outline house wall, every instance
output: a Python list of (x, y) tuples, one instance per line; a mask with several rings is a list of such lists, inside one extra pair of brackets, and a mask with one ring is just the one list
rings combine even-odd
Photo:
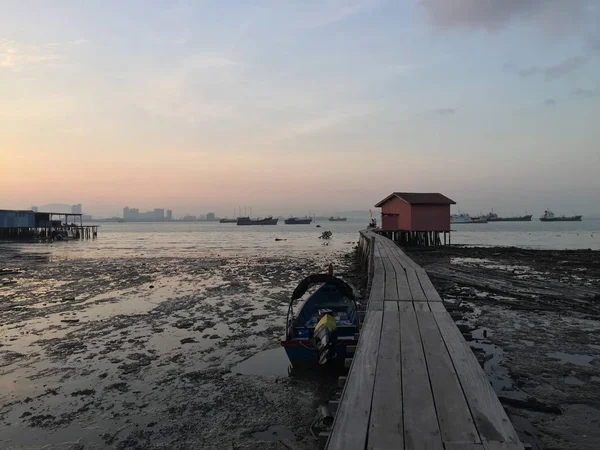
[(412, 210), (410, 228), (407, 230), (414, 231), (450, 231), (450, 205), (412, 205)]
[(396, 197), (391, 199), (381, 207), (382, 218), (381, 222), (382, 226), (382, 230), (407, 230), (410, 228), (411, 220), (411, 209), (409, 204)]
[(0, 228), (33, 228), (35, 225), (34, 213), (27, 211), (0, 211)]

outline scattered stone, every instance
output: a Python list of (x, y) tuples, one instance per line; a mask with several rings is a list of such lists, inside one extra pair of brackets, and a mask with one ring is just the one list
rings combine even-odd
[(193, 337), (190, 337), (182, 339), (180, 341), (181, 344), (187, 344), (196, 343), (195, 339)]

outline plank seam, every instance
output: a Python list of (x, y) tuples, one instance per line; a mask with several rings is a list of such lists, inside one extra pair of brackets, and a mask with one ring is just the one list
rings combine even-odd
[[(442, 429), (439, 417), (437, 404), (436, 403), (436, 398), (433, 389), (429, 367), (429, 364), (425, 347), (424, 346), (421, 331), (421, 323), (419, 319), (419, 315), (415, 310), (415, 317), (417, 322), (417, 326), (419, 333), (420, 342), (423, 353), (424, 358), (429, 382), (429, 386), (432, 398), (434, 408), (436, 415), (436, 419), (438, 424), (438, 428), (440, 435), (440, 440), (442, 441), (442, 445), (444, 445), (442, 433)], [(470, 408), (469, 411), (472, 415)], [(463, 394), (464, 397), (464, 391)]]
[(367, 421), (367, 425), (364, 450), (367, 450), (368, 446), (369, 438), (370, 426), (372, 411), (374, 393), (377, 380), (377, 367), (379, 364), (379, 350), (382, 336), (383, 332), (383, 319), (386, 311), (382, 311), (381, 324), (379, 335), (379, 338), (377, 342), (377, 356), (374, 371), (373, 386), (371, 390), (371, 401), (369, 411), (369, 416)]
[[(449, 356), (450, 361), (454, 370), (457, 375), (457, 379), (471, 416), (473, 423), (481, 441), (482, 445), (487, 441), (482, 434), (477, 420), (476, 419), (470, 403), (466, 394), (465, 388), (462, 381), (456, 366), (454, 359), (442, 332), (439, 326), (438, 320), (435, 314), (432, 313), (434, 318), (434, 321), (437, 327), (447, 352)], [(470, 345), (468, 349), (472, 352)], [(487, 373), (486, 375), (486, 381), (487, 379)]]

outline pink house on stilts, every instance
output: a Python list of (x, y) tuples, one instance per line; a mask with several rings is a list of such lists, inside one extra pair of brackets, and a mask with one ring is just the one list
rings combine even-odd
[(401, 245), (413, 245), (426, 246), (441, 245), (440, 233), (444, 234), (444, 245), (446, 241), (446, 233), (450, 233), (450, 205), (455, 204), (453, 200), (439, 193), (419, 193), (395, 192), (390, 195), (375, 205), (375, 207), (381, 208), (381, 233), (395, 240)]

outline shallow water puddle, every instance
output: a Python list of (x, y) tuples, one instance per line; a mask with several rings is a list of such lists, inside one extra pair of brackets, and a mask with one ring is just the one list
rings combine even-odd
[(280, 425), (275, 425), (268, 428), (267, 430), (254, 433), (252, 437), (258, 440), (268, 441), (291, 440), (295, 440), (295, 436), (293, 432), (285, 427)]
[(278, 347), (273, 349), (262, 351), (239, 363), (231, 368), (231, 372), (235, 374), (284, 377), (288, 376), (288, 371), (290, 363), (283, 347)]
[(585, 366), (590, 365), (591, 361), (595, 359), (593, 356), (582, 354), (572, 354), (561, 352), (546, 353), (550, 358), (557, 359), (563, 364), (569, 363), (580, 366)]

